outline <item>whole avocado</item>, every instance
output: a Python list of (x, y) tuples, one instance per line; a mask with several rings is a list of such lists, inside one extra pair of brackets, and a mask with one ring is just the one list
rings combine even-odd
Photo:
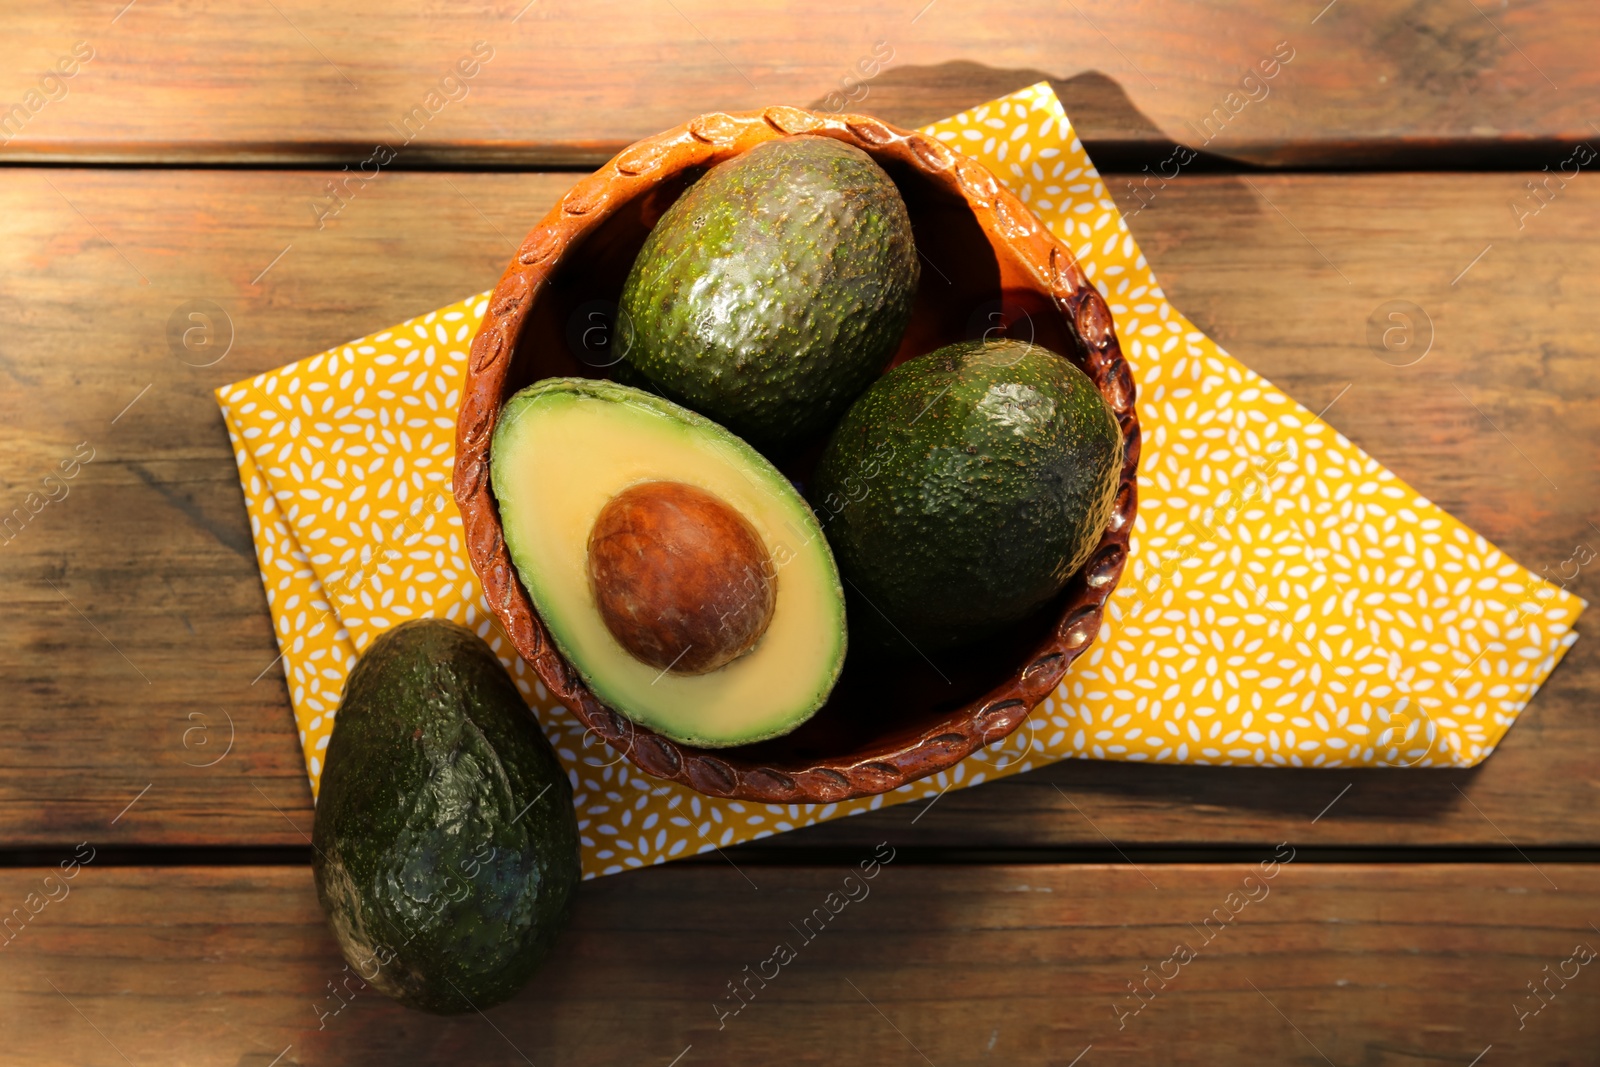
[(1110, 518), (1125, 448), (1116, 418), (1091, 380), (1068, 360), (1038, 345), (1012, 340), (955, 343), (907, 362), (887, 373), (850, 408), (825, 448), (810, 493), (847, 584), (851, 640), (884, 651), (935, 651), (981, 639), (1025, 617), (1056, 595), (1088, 558)]
[(510, 998), (536, 970), (564, 924), (580, 877), (576, 820), (568, 779), (513, 683), (489, 647), (471, 631), (443, 619), (407, 621), (376, 638), (349, 675), (326, 756), (315, 815), (313, 868), (318, 895), (348, 963), (373, 988), (410, 1006), (441, 1014), (478, 1010)]
[(623, 288), (619, 333), (626, 361), (665, 395), (719, 422), (767, 454), (780, 454), (825, 431), (885, 366), (907, 326), (919, 277), (918, 256), (906, 207), (891, 179), (864, 151), (829, 137), (805, 136), (768, 141), (711, 169), (664, 213), (639, 252)]

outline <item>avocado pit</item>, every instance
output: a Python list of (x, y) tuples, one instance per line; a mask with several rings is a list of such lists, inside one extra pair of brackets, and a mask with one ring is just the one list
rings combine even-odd
[(769, 627), (775, 604), (775, 571), (761, 537), (744, 516), (719, 497), (699, 487), (676, 481), (650, 481), (632, 485), (613, 496), (599, 513), (590, 532), (586, 553), (589, 585), (606, 628), (631, 655), (648, 665), (676, 674), (705, 674), (724, 666), (750, 650)]

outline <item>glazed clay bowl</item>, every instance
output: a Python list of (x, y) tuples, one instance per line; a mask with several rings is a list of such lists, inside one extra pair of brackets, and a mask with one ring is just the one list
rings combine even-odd
[[(1140, 449), (1133, 378), (1120, 349), (1108, 307), (1073, 258), (987, 169), (934, 139), (869, 118), (775, 107), (755, 112), (707, 114), (630, 147), (572, 188), (527, 237), (493, 292), (473, 345), (459, 416), (453, 484), (470, 556), (492, 608), (517, 650), (551, 692), (588, 728), (649, 775), (682, 783), (706, 795), (775, 803), (826, 802), (882, 793), (943, 769), (1014, 731), (1098, 634), (1105, 603), (1121, 575), (1136, 509), (1135, 475)], [(1128, 448), (1112, 516), (1089, 562), (1048, 607), (1000, 638), (938, 658), (873, 663), (853, 656), (827, 705), (793, 734), (753, 745), (712, 750), (681, 745), (635, 724), (599, 702), (552, 643), (509, 558), (489, 477), (489, 448), (500, 407), (517, 389), (551, 376), (608, 377), (607, 331), (627, 272), (652, 225), (685, 188), (712, 166), (770, 139), (803, 134), (833, 137), (869, 152), (895, 181), (907, 204), (924, 267), (912, 319), (892, 365), (960, 339), (1003, 335), (1039, 343), (1071, 359), (1092, 378), (1120, 422)], [(803, 484), (818, 449), (783, 468)]]

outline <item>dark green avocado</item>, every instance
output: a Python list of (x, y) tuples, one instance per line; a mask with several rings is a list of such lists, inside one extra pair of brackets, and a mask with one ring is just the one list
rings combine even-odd
[(1125, 448), (1116, 418), (1091, 380), (1068, 360), (1038, 345), (1011, 340), (956, 343), (902, 364), (882, 377), (850, 408), (823, 451), (810, 494), (846, 582), (851, 640), (885, 651), (929, 653), (983, 638), (1025, 617), (1056, 595), (1088, 558), (1110, 518)]
[(766, 142), (711, 169), (660, 217), (633, 264), (622, 293), (619, 336), (629, 364), (666, 396), (713, 419), (771, 456), (824, 432), (886, 365), (907, 326), (919, 276), (918, 256), (904, 203), (890, 178), (866, 153), (831, 137), (803, 136)]
[(568, 779), (513, 683), (489, 647), (469, 630), (443, 619), (406, 622), (375, 639), (348, 677), (328, 748), (315, 815), (313, 868), (319, 898), (349, 965), (373, 988), (410, 1006), (437, 1013), (467, 1012), (507, 1000), (532, 975), (562, 929), (580, 876), (577, 826)]

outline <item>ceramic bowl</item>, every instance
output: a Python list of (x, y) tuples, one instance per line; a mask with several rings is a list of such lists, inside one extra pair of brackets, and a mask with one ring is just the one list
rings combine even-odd
[[(1072, 256), (986, 168), (934, 139), (866, 117), (774, 107), (763, 111), (707, 114), (630, 147), (573, 187), (527, 237), (495, 288), (473, 345), (459, 416), (453, 486), (464, 522), (469, 555), (493, 609), (517, 650), (547, 687), (581, 722), (647, 774), (682, 783), (707, 795), (773, 803), (826, 802), (883, 793), (953, 765), (978, 748), (1006, 738), (1055, 687), (1100, 630), (1104, 604), (1121, 576), (1136, 508), (1135, 474), (1140, 451), (1134, 384), (1106, 304)], [(913, 317), (892, 365), (957, 340), (999, 334), (1037, 342), (1075, 361), (1095, 382), (1120, 422), (1128, 448), (1112, 517), (1088, 563), (1048, 607), (1000, 638), (932, 661), (851, 662), (828, 704), (810, 721), (782, 739), (713, 751), (678, 744), (632, 722), (599, 702), (552, 643), (508, 556), (489, 476), (489, 446), (500, 407), (517, 389), (549, 376), (608, 377), (607, 331), (627, 272), (648, 231), (681, 192), (710, 167), (765, 141), (792, 135), (828, 135), (871, 154), (895, 181), (906, 202), (924, 265)], [(784, 470), (803, 482), (816, 448)]]

